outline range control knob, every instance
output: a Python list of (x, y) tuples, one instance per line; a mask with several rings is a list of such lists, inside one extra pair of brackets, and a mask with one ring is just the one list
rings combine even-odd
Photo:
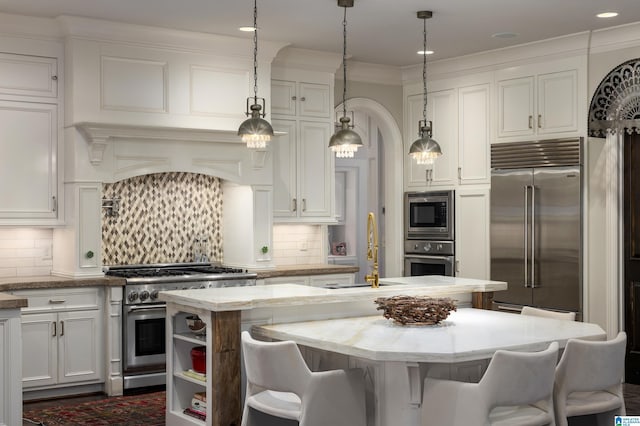
[(149, 292), (147, 290), (143, 290), (140, 294), (139, 296), (141, 301), (144, 301), (150, 297)]
[(443, 244), (437, 244), (436, 248), (437, 248), (438, 251), (442, 251), (443, 247)]
[(418, 250), (420, 246), (419, 245), (417, 242), (415, 245), (414, 243), (414, 250)]
[(430, 252), (432, 247), (431, 244), (432, 243), (426, 243), (424, 246), (424, 251), (426, 252)]
[(158, 298), (158, 293), (160, 292), (156, 289), (151, 291), (150, 296), (151, 300), (154, 300)]
[(138, 297), (138, 295), (137, 291), (130, 291), (128, 295), (128, 300), (131, 302), (135, 301)]

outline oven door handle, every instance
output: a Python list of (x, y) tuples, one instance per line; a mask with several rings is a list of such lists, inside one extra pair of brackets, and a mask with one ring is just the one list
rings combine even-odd
[(163, 305), (143, 306), (128, 306), (127, 309), (127, 313), (133, 312), (144, 311), (149, 311), (160, 310), (164, 311), (166, 308), (166, 304), (161, 304)]

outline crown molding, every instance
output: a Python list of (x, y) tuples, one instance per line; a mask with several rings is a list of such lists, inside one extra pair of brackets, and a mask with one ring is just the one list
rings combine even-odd
[[(401, 67), (354, 61), (349, 61), (347, 65), (347, 79), (350, 81), (354, 81), (377, 84), (401, 86), (403, 82), (402, 75), (402, 71)], [(343, 76), (340, 67), (336, 72), (336, 80), (342, 80)]]
[[(565, 58), (571, 56), (588, 55), (590, 32), (583, 32), (574, 34), (498, 49), (428, 63), (427, 67), (429, 79), (437, 79), (455, 77), (501, 69), (506, 67), (548, 60)], [(403, 83), (408, 84), (422, 79), (422, 64), (402, 67)]]
[(640, 46), (640, 22), (623, 25), (593, 31), (591, 36), (590, 53), (603, 53), (611, 51)]
[[(198, 53), (202, 53), (241, 58), (249, 58), (253, 56), (252, 43), (252, 38), (242, 38), (199, 32), (195, 32), (131, 24), (73, 16), (62, 15), (56, 18), (64, 35), (68, 38), (86, 39), (95, 41), (112, 42), (124, 44), (130, 44)], [(272, 60), (276, 55), (288, 43), (265, 41), (261, 40), (259, 55), (262, 60)]]
[(342, 61), (342, 55), (338, 53), (312, 50), (290, 47), (283, 47), (274, 59), (272, 63), (273, 66), (284, 68), (293, 68), (297, 69), (324, 72), (335, 73)]

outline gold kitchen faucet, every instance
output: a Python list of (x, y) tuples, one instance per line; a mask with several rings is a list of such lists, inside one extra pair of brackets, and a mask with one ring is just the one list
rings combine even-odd
[(371, 284), (372, 288), (379, 288), (378, 256), (378, 236), (376, 223), (374, 213), (370, 212), (368, 213), (367, 228), (367, 261), (373, 261), (373, 266), (371, 274), (365, 275), (365, 281)]

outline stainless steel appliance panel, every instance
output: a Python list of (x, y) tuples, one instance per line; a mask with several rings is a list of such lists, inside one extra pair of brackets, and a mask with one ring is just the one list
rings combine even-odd
[(405, 192), (405, 239), (421, 239), (454, 240), (454, 191), (434, 191), (432, 192)]
[(446, 276), (454, 276), (454, 264), (455, 260), (454, 256), (436, 256), (414, 255), (405, 255), (404, 275), (408, 276), (441, 275)]
[(534, 243), (534, 269), (532, 274), (533, 302), (536, 306), (542, 306), (554, 309), (578, 312), (580, 308), (580, 278), (581, 224), (581, 184), (580, 167), (565, 167), (535, 168), (533, 179), (533, 194), (534, 218), (533, 229), (535, 234)]
[(490, 234), (491, 256), (491, 279), (508, 282), (508, 290), (495, 293), (494, 300), (513, 304), (528, 305), (532, 304), (532, 294), (528, 283), (531, 233), (529, 224), (530, 208), (530, 199), (527, 188), (533, 184), (533, 169), (523, 169), (519, 170), (498, 170), (493, 172), (491, 180), (491, 223)]

